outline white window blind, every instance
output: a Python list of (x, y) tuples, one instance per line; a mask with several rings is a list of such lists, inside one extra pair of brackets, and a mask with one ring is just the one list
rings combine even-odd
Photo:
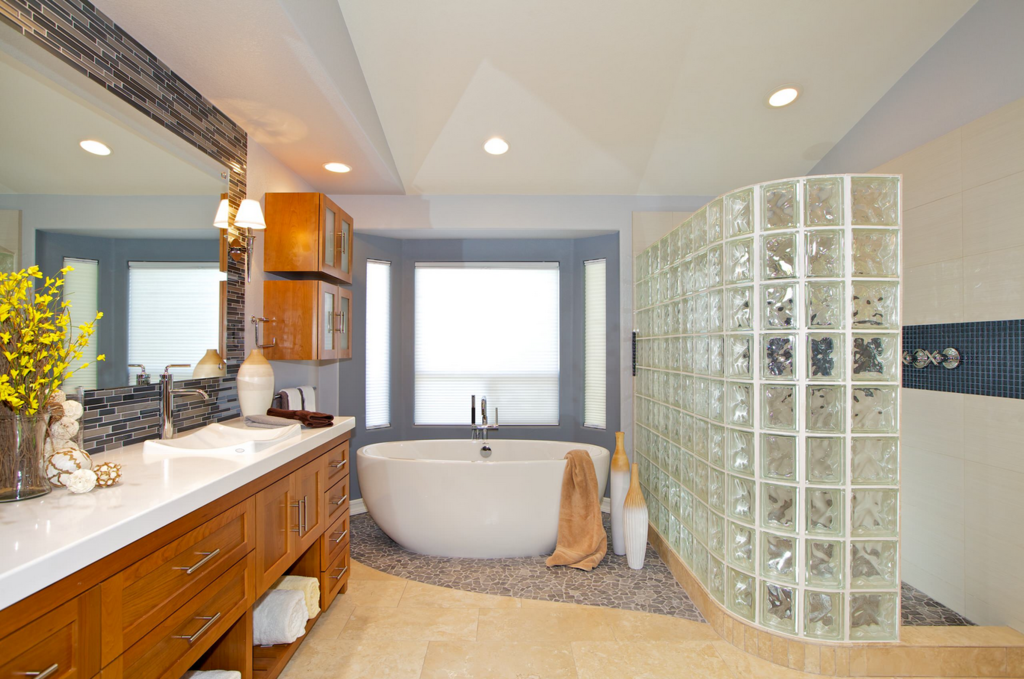
[(470, 396), (487, 397), (489, 420), (494, 421), (494, 408), (499, 408), (501, 425), (557, 425), (559, 420), (559, 273), (557, 263), (417, 263), (415, 273), (415, 351), (414, 424), (419, 425), (462, 425), (470, 423)]
[(602, 429), (606, 428), (606, 299), (606, 259), (584, 261), (584, 426)]
[(366, 429), (390, 427), (390, 327), (391, 305), (391, 263), (386, 261), (368, 260), (366, 278), (366, 386)]
[[(216, 262), (129, 262), (128, 364), (143, 364), (150, 375), (157, 376), (170, 364), (187, 364), (194, 367), (209, 349), (218, 349), (219, 309), (219, 284), (223, 277)], [(193, 367), (173, 369), (171, 373), (176, 380), (191, 378)], [(139, 369), (129, 369), (129, 384)]]
[[(66, 273), (63, 291), (63, 299), (71, 304), (69, 308), (71, 338), (75, 338), (79, 335), (78, 326), (95, 320), (98, 309), (98, 261), (65, 257), (63, 261), (63, 267), (72, 267), (73, 271)], [(80, 386), (86, 389), (96, 389), (98, 385), (96, 358), (98, 354), (97, 343), (102, 327), (102, 322), (96, 325), (96, 333), (91, 336), (88, 346), (83, 350), (82, 359), (72, 363), (73, 376), (62, 384), (62, 390), (71, 391)], [(88, 366), (80, 371), (75, 368), (84, 362), (88, 362)]]

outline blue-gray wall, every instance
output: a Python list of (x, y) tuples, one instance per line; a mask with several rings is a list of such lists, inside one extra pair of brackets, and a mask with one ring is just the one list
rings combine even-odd
[[(62, 269), (64, 257), (97, 260), (99, 265), (98, 309), (105, 314), (97, 330), (97, 352), (107, 356), (106, 361), (98, 363), (98, 388), (126, 386), (128, 382), (127, 354), (128, 346), (128, 265), (129, 261), (216, 262), (219, 258), (219, 245), (216, 240), (104, 238), (37, 231), (35, 245), (36, 261), (45, 275), (54, 276)], [(146, 366), (152, 375), (158, 372), (164, 367)]]
[[(451, 438), (469, 439), (468, 427), (416, 426), (412, 424), (414, 385), (414, 268), (416, 262), (558, 261), (560, 274), (560, 425), (547, 427), (503, 426), (493, 437), (570, 441), (614, 447), (614, 433), (620, 427), (619, 396), (619, 234), (613, 234), (577, 239), (544, 239), (400, 240), (356, 233), (352, 288), (355, 308), (352, 321), (353, 359), (339, 362), (339, 412), (357, 416), (352, 449), (375, 443), (399, 440)], [(367, 258), (391, 262), (391, 428), (366, 430), (365, 426), (365, 287)], [(599, 258), (607, 259), (607, 430), (583, 428), (583, 262)], [(361, 498), (356, 468), (353, 464), (351, 490), (352, 498)]]

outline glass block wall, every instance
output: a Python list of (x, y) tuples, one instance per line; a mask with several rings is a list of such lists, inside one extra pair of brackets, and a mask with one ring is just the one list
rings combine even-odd
[(899, 638), (898, 498), (900, 206), (898, 176), (820, 176), (760, 184), (717, 198), (635, 259), (635, 325), (638, 332), (635, 390), (635, 450), (652, 523), (715, 599), (735, 615), (773, 631), (817, 641), (887, 641)]

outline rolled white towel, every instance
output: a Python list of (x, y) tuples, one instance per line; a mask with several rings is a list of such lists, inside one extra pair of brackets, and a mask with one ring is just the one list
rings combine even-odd
[(279, 579), (273, 586), (274, 589), (302, 591), (304, 595), (309, 619), (316, 617), (320, 612), (319, 600), (320, 598), (320, 584), (317, 578), (292, 575), (286, 575)]
[(238, 671), (226, 670), (205, 670), (201, 671), (187, 671), (182, 677), (182, 679), (241, 679), (242, 674)]
[(304, 634), (308, 613), (303, 592), (294, 590), (270, 589), (256, 604), (253, 611), (253, 645), (264, 645), (289, 644)]

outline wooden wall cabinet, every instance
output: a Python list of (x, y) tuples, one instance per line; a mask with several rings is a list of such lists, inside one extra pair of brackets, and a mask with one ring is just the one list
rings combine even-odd
[(275, 345), (264, 349), (264, 355), (269, 360), (321, 360), (346, 359), (351, 357), (352, 291), (334, 284), (312, 280), (274, 280), (264, 282), (264, 316), (270, 319), (264, 326), (265, 342)]
[(267, 227), (264, 233), (264, 270), (270, 272), (320, 273), (345, 283), (352, 283), (352, 251), (353, 219), (323, 193), (268, 193), (265, 197), (265, 218)]

